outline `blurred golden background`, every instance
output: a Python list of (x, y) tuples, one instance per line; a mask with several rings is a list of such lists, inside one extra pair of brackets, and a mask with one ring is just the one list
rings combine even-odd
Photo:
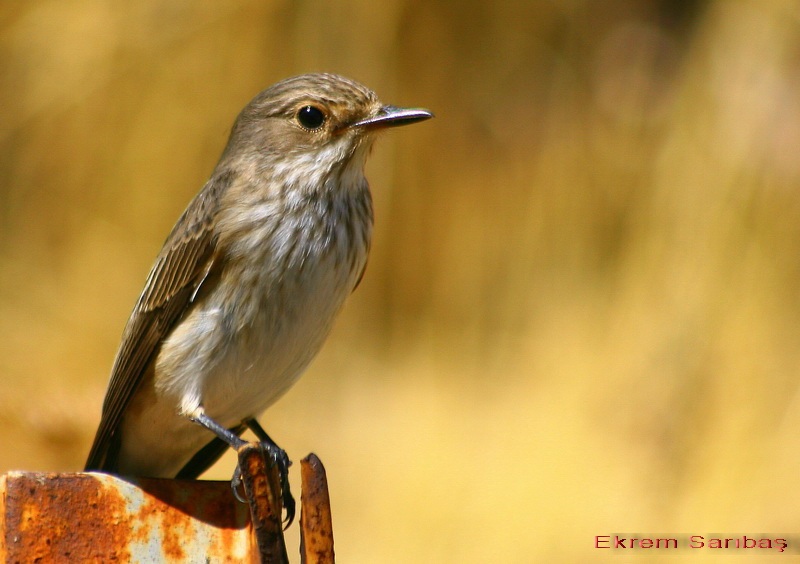
[[(439, 562), (622, 561), (619, 552), (595, 549), (593, 536), (629, 532), (666, 536), (713, 533), (795, 535), (800, 551), (800, 394), (800, 4), (790, 1), (555, 0), (482, 2), (385, 0), (204, 2), (148, 0), (128, 4), (97, 0), (33, 0), (0, 6), (0, 469), (79, 471), (97, 424), (108, 374), (125, 321), (168, 230), (212, 170), (237, 111), (257, 92), (281, 78), (310, 71), (335, 71), (370, 85), (387, 103), (430, 107), (437, 119), (384, 136), (368, 166), (376, 207), (376, 237), (368, 271), (321, 355), (297, 386), (262, 417), (262, 423), (295, 460), (314, 450), (329, 470), (337, 554), (342, 562)], [(234, 466), (230, 456), (209, 473), (227, 480)], [(683, 549), (677, 557), (696, 559), (696, 550)]]

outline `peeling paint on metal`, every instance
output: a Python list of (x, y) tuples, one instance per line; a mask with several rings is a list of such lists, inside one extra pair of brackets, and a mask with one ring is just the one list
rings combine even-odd
[(3, 506), (0, 518), (0, 562), (190, 562), (231, 563), (252, 561), (251, 533), (247, 506), (234, 500), (228, 482), (139, 479), (129, 481), (105, 474), (56, 474), (12, 472), (0, 478), (0, 493)]

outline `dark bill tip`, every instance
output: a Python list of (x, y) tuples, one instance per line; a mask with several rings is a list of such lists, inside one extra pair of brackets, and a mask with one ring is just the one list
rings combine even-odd
[(382, 107), (376, 115), (351, 124), (351, 127), (356, 127), (379, 128), (406, 125), (423, 121), (434, 117), (433, 113), (427, 110), (419, 108), (400, 108), (387, 105)]

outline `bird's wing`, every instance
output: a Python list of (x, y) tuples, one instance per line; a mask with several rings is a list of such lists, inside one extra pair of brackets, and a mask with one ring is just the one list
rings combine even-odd
[(149, 275), (142, 293), (125, 327), (120, 348), (116, 357), (103, 407), (101, 421), (86, 464), (86, 470), (116, 471), (117, 449), (112, 447), (123, 414), (160, 346), (177, 322), (190, 306), (197, 291), (212, 269), (220, 267), (215, 257), (211, 223), (215, 215), (220, 193), (233, 181), (233, 173), (223, 173), (214, 176), (189, 205), (169, 235)]

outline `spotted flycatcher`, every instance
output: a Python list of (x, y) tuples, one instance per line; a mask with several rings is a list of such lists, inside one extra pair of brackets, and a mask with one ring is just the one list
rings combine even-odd
[(225, 150), (210, 178), (178, 220), (160, 252), (126, 326), (113, 367), (98, 429), (85, 469), (137, 476), (194, 478), (203, 472), (229, 447), (240, 447), (244, 441), (238, 436), (249, 426), (286, 473), (287, 459), (254, 418), (288, 390), (319, 351), (348, 295), (356, 288), (365, 270), (373, 222), (371, 196), (363, 168), (378, 130), (432, 118), (429, 111), (383, 105), (372, 91), (349, 79), (330, 74), (310, 74), (283, 80), (257, 95), (237, 117)]

